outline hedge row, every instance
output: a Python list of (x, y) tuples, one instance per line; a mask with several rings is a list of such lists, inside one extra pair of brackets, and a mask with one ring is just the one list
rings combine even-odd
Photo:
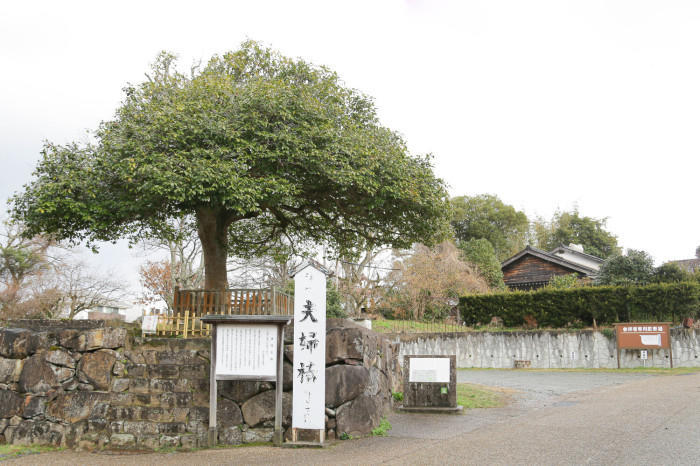
[(493, 317), (500, 317), (506, 327), (516, 327), (535, 323), (541, 327), (589, 326), (593, 324), (593, 319), (599, 326), (619, 322), (648, 321), (676, 321), (684, 317), (697, 317), (700, 313), (700, 284), (691, 282), (639, 286), (604, 286), (567, 289), (543, 289), (527, 292), (520, 291), (485, 295), (474, 295), (460, 298), (459, 308), (461, 317), (467, 325), (488, 324)]

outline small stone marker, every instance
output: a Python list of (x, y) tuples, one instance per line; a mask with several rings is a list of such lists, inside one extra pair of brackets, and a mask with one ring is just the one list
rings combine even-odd
[(404, 403), (398, 410), (410, 412), (437, 412), (450, 413), (461, 412), (462, 406), (457, 406), (456, 367), (456, 355), (442, 356), (407, 355), (404, 359)]

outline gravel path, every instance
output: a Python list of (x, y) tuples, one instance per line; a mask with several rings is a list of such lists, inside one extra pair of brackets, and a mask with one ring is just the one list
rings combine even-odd
[(520, 406), (529, 407), (543, 407), (555, 402), (556, 397), (578, 391), (589, 390), (600, 387), (619, 385), (646, 378), (660, 376), (650, 373), (618, 372), (595, 372), (535, 370), (494, 370), (468, 369), (458, 371), (457, 377), (458, 383), (470, 383), (511, 389), (517, 391), (515, 400)]

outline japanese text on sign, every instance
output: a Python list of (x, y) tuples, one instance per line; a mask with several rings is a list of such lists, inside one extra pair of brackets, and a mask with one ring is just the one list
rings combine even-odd
[(240, 376), (251, 376), (274, 377), (276, 373), (277, 329), (275, 325), (249, 325), (233, 324), (229, 325), (221, 324), (217, 329), (216, 376), (223, 376), (235, 375)]
[(295, 276), (294, 352), (293, 406), (292, 427), (304, 429), (325, 429), (325, 377), (326, 295), (326, 278), (324, 273), (312, 266), (307, 266)]

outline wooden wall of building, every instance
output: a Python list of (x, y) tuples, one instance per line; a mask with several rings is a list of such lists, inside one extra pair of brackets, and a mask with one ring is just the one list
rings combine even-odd
[(525, 255), (520, 259), (510, 264), (503, 269), (504, 281), (507, 286), (512, 286), (520, 283), (547, 282), (555, 275), (568, 275), (566, 274), (576, 273), (572, 270), (562, 266), (531, 255)]

